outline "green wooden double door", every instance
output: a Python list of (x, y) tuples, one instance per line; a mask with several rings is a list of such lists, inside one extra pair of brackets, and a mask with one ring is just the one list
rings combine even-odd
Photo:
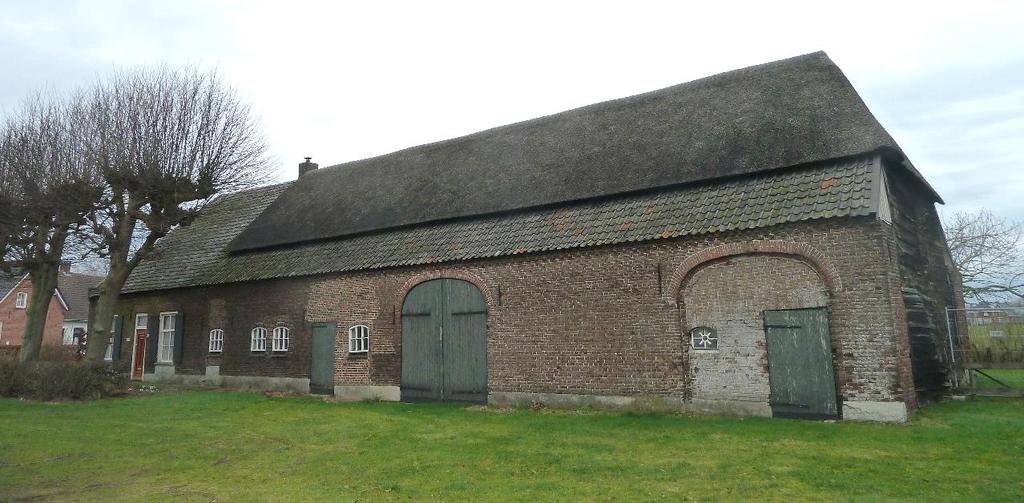
[(764, 318), (770, 379), (770, 404), (774, 417), (817, 419), (830, 419), (838, 417), (837, 395), (827, 311), (823, 308), (765, 311)]
[(419, 284), (407, 294), (402, 310), (402, 341), (401, 398), (405, 401), (431, 400), (487, 402), (487, 361), (486, 354), (487, 334), (486, 303), (480, 291), (471, 283), (454, 279), (438, 279)]

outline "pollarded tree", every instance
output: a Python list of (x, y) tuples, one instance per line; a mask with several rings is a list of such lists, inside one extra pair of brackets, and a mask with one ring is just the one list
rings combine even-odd
[(91, 233), (85, 239), (89, 246), (109, 263), (108, 273), (98, 288), (98, 295), (90, 321), (86, 358), (97, 361), (103, 358), (120, 292), (132, 270), (153, 251), (156, 241), (176, 227), (190, 224), (205, 203), (219, 193), (234, 191), (258, 185), (267, 178), (269, 165), (264, 140), (252, 110), (214, 73), (165, 67), (157, 69), (123, 72), (97, 84), (90, 96), (88, 120), (83, 125), (89, 136), (89, 157), (103, 177), (105, 184), (102, 205), (90, 215)]
[(95, 172), (86, 160), (83, 139), (75, 125), (84, 112), (81, 95), (64, 98), (49, 97), (39, 94), (27, 100), (3, 125), (0, 131), (0, 257), (0, 267), (7, 271), (15, 269), (28, 274), (33, 286), (26, 312), (26, 319), (19, 356), (22, 361), (38, 360), (50, 303), (56, 290), (59, 268), (69, 237), (82, 226), (100, 198), (100, 184)]

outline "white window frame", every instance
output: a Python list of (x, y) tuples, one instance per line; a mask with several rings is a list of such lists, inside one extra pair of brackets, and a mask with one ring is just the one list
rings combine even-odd
[(16, 294), (15, 305), (15, 309), (26, 309), (28, 301), (28, 294), (25, 292), (19, 292)]
[(258, 325), (257, 327), (253, 328), (250, 334), (250, 350), (253, 352), (266, 352), (267, 328)]
[(105, 354), (104, 359), (106, 361), (113, 361), (112, 355), (113, 343), (117, 318), (115, 318), (111, 326), (109, 334), (108, 343)]
[(284, 326), (279, 326), (274, 328), (272, 336), (272, 352), (287, 352), (289, 347), (290, 329)]
[[(174, 355), (174, 342), (175, 328), (174, 323), (176, 318), (177, 312), (161, 312), (159, 318), (158, 346), (157, 363), (173, 363)], [(169, 328), (165, 322), (170, 319), (170, 325)]]
[(358, 354), (368, 353), (369, 347), (369, 329), (367, 325), (356, 325), (349, 328), (349, 353)]
[(208, 353), (222, 353), (224, 344), (224, 330), (219, 328), (217, 329), (212, 329), (209, 334), (209, 342)]
[(148, 313), (137, 313), (135, 319), (135, 330), (148, 330)]

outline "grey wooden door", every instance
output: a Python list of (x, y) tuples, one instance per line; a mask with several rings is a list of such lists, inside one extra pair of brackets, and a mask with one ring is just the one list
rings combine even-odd
[(838, 412), (831, 343), (828, 326), (828, 317), (825, 308), (766, 311), (764, 317), (769, 368), (770, 390), (770, 403), (774, 417), (821, 419), (837, 418)]
[(335, 344), (337, 328), (335, 323), (318, 323), (313, 325), (312, 358), (310, 380), (310, 392), (316, 394), (334, 394), (335, 350)]
[(422, 283), (411, 290), (404, 301), (402, 312), (402, 367), (401, 392), (403, 400), (442, 400), (486, 402), (487, 393), (486, 342), (486, 304), (480, 291), (468, 282), (452, 279), (439, 279)]

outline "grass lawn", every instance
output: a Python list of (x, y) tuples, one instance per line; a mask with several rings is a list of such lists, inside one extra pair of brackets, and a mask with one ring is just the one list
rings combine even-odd
[(668, 500), (1019, 501), (1024, 498), (1024, 399), (986, 399), (936, 404), (918, 413), (909, 425), (822, 423), (781, 420), (567, 412), (493, 411), (438, 404), (332, 403), (309, 397), (270, 398), (259, 394), (219, 392), (163, 392), (148, 396), (79, 403), (45, 404), (0, 399), (0, 499), (96, 500), (290, 501), (299, 500)]
[[(984, 372), (1010, 386), (1013, 390), (1024, 391), (1024, 369), (986, 369)], [(1005, 388), (988, 378), (979, 374), (974, 375), (976, 389), (981, 390), (1005, 390)]]

